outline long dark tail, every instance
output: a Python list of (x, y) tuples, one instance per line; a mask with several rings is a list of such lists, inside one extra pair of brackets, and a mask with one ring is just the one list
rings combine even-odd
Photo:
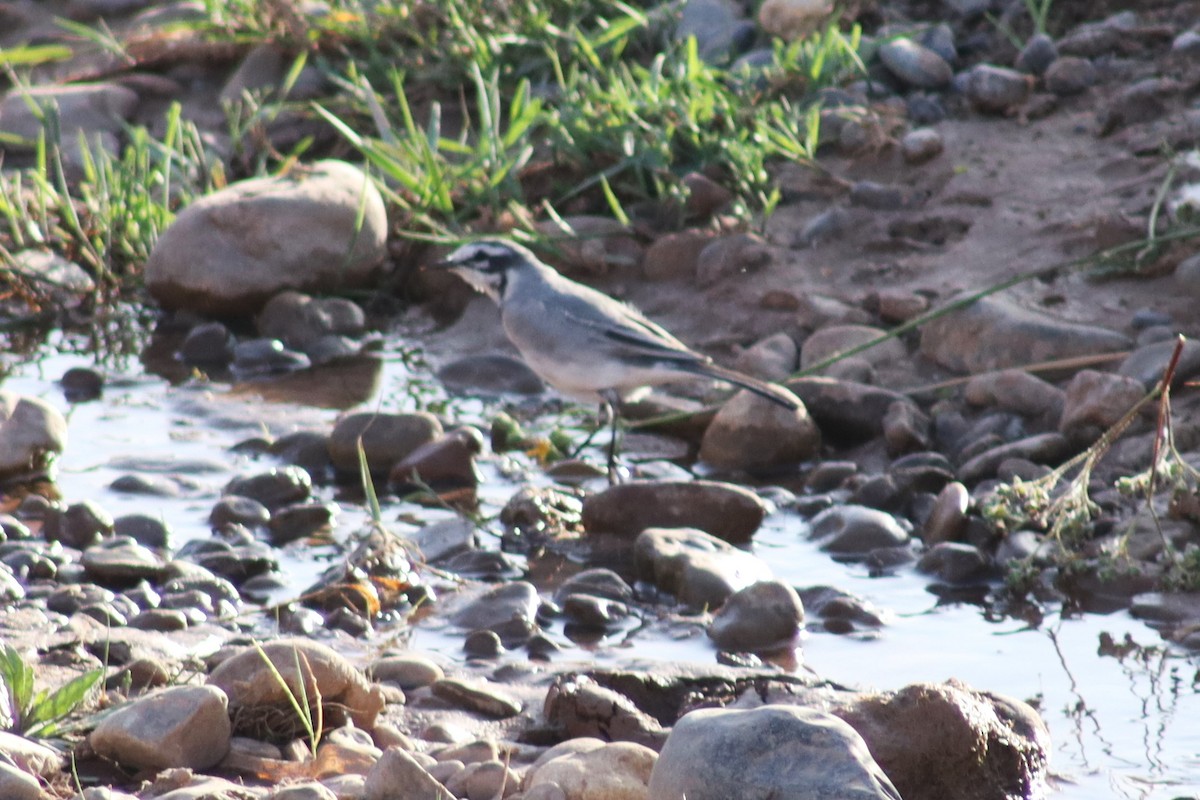
[(687, 371), (700, 375), (707, 376), (739, 386), (790, 410), (797, 410), (800, 406), (800, 402), (791, 392), (780, 386), (770, 383), (740, 372), (711, 363), (698, 363), (687, 365)]

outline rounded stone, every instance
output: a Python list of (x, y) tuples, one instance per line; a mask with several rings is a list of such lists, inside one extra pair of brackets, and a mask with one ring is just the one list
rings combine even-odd
[(895, 800), (901, 796), (873, 758), (861, 736), (845, 722), (826, 712), (798, 706), (768, 705), (751, 710), (705, 709), (686, 714), (675, 724), (650, 777), (648, 796), (659, 800), (722, 800), (738, 797), (790, 797), (854, 798), (858, 800)]
[(232, 315), (256, 311), (269, 297), (286, 288), (312, 292), (333, 292), (366, 287), (386, 254), (387, 214), (382, 197), (367, 174), (345, 162), (327, 160), (277, 176), (240, 181), (199, 200), (184, 209), (158, 239), (145, 265), (146, 288), (165, 309), (188, 308), (202, 313)]

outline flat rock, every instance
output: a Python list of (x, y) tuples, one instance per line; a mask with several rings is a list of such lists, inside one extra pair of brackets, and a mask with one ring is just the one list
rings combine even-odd
[(289, 175), (243, 180), (198, 200), (183, 210), (158, 239), (145, 265), (146, 288), (165, 309), (186, 309), (222, 317), (257, 311), (268, 298), (286, 289), (323, 294), (368, 286), (386, 252), (387, 218), (383, 199), (368, 176), (349, 163), (328, 160), (290, 171)]
[(1120, 351), (1129, 348), (1132, 343), (1128, 336), (1105, 328), (1068, 322), (993, 298), (984, 298), (964, 308), (930, 321), (922, 330), (920, 351), (943, 367), (959, 373), (977, 373), (1023, 366), (1033, 363)]

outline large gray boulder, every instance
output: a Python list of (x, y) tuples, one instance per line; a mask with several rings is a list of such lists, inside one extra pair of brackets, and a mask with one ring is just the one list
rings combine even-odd
[(862, 738), (850, 726), (831, 714), (806, 707), (769, 705), (747, 710), (708, 709), (691, 712), (677, 721), (651, 773), (648, 796), (657, 800), (767, 800), (771, 798), (820, 798), (824, 800), (899, 800), (900, 795), (870, 754)]
[(328, 160), (292, 170), (288, 175), (244, 180), (200, 199), (184, 209), (158, 239), (145, 267), (146, 288), (167, 309), (187, 309), (211, 315), (233, 316), (256, 312), (271, 296), (288, 289), (318, 294), (367, 287), (386, 253), (387, 218), (383, 199), (368, 175), (346, 162)]

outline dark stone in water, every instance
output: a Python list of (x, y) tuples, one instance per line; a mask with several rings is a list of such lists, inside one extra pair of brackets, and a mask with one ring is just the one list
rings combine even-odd
[(98, 399), (102, 393), (105, 381), (104, 376), (94, 369), (82, 367), (76, 367), (67, 370), (59, 381), (67, 401), (74, 403), (84, 402)]

